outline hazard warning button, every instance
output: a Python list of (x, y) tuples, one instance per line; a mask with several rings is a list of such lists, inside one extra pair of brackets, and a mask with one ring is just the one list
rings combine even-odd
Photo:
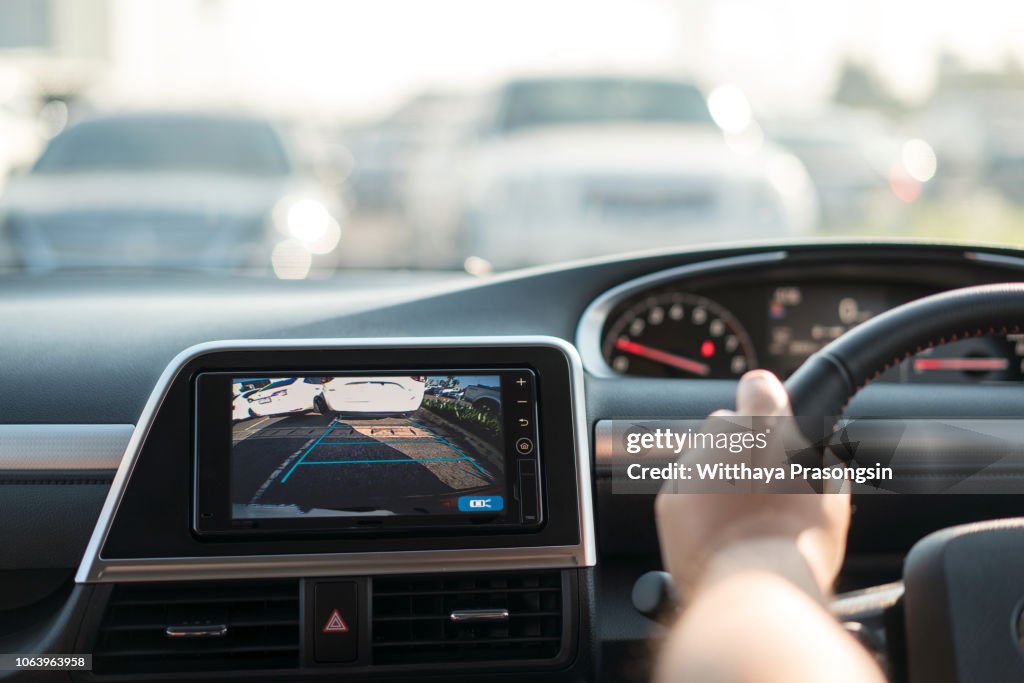
[(338, 609), (335, 607), (322, 630), (324, 633), (341, 633), (348, 632), (349, 629)]
[(356, 661), (358, 657), (358, 640), (359, 612), (357, 583), (349, 582), (327, 582), (317, 583), (315, 587), (315, 607), (313, 611), (314, 625), (315, 661), (335, 663)]

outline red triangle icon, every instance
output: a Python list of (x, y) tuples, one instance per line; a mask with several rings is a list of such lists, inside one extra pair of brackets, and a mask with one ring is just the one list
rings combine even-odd
[(338, 609), (334, 608), (322, 630), (325, 633), (339, 633), (348, 632), (349, 628), (340, 614)]

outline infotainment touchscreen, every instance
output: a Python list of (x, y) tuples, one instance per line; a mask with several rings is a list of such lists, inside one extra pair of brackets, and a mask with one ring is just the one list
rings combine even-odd
[(234, 378), (232, 408), (231, 493), (233, 518), (425, 515), (504, 510), (505, 467), (500, 392), (501, 378), (496, 375), (430, 375), (356, 376), (324, 377)]
[(210, 392), (202, 407), (209, 422), (209, 402), (218, 394), (230, 408), (230, 444), (218, 443), (216, 437), (200, 440), (197, 467), (201, 475), (197, 487), (197, 531), (421, 527), (425, 525), (538, 524), (536, 476), (522, 481), (520, 470), (536, 473), (536, 404), (533, 372), (525, 370), (468, 370), (464, 371), (333, 373), (329, 374), (219, 373), (209, 380), (228, 391)]

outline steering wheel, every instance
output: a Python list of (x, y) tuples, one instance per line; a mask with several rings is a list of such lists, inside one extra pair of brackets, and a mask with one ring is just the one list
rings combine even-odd
[[(957, 526), (935, 532), (917, 543), (906, 557), (903, 582), (838, 596), (832, 603), (832, 612), (880, 658), (891, 679), (933, 683), (1024, 681), (1024, 652), (1021, 635), (1024, 598), (1024, 518)], [(785, 383), (796, 416), (815, 418), (797, 422), (811, 443), (821, 443), (857, 391), (897, 363), (925, 349), (964, 338), (1020, 332), (1024, 321), (1024, 283), (969, 287), (922, 298), (885, 312), (854, 328), (809, 357)], [(639, 610), (655, 617), (664, 616), (674, 597), (670, 579), (650, 573), (637, 582), (632, 599)]]
[(898, 363), (925, 349), (966, 338), (1019, 332), (1024, 324), (1024, 284), (999, 284), (958, 289), (923, 298), (892, 309), (867, 321), (841, 336), (808, 358), (785, 383), (795, 415), (839, 417), (852, 397), (867, 384)]
[[(1024, 518), (952, 527), (928, 536), (913, 547), (905, 562), (902, 600), (897, 586), (837, 599), (834, 608), (840, 618), (858, 625), (874, 650), (889, 650), (890, 675), (934, 683), (976, 681), (1024, 681), (1024, 651), (1021, 647), (1020, 623), (1024, 592)], [(893, 365), (925, 349), (964, 338), (1020, 332), (1024, 321), (1024, 284), (1000, 284), (959, 289), (916, 300), (866, 321), (811, 356), (786, 382), (795, 414), (837, 418), (858, 391)], [(905, 635), (905, 653), (892, 650)], [(902, 634), (897, 618), (903, 612)]]

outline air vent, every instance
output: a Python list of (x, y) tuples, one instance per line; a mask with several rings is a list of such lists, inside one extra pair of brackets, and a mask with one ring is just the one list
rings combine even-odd
[(114, 587), (93, 649), (95, 673), (141, 673), (289, 668), (299, 664), (299, 585), (297, 581), (262, 582), (126, 584)]
[(538, 660), (553, 659), (562, 651), (565, 612), (562, 574), (553, 572), (541, 572), (439, 576), (433, 577), (383, 577), (372, 580), (372, 652), (374, 665), (449, 662)]

